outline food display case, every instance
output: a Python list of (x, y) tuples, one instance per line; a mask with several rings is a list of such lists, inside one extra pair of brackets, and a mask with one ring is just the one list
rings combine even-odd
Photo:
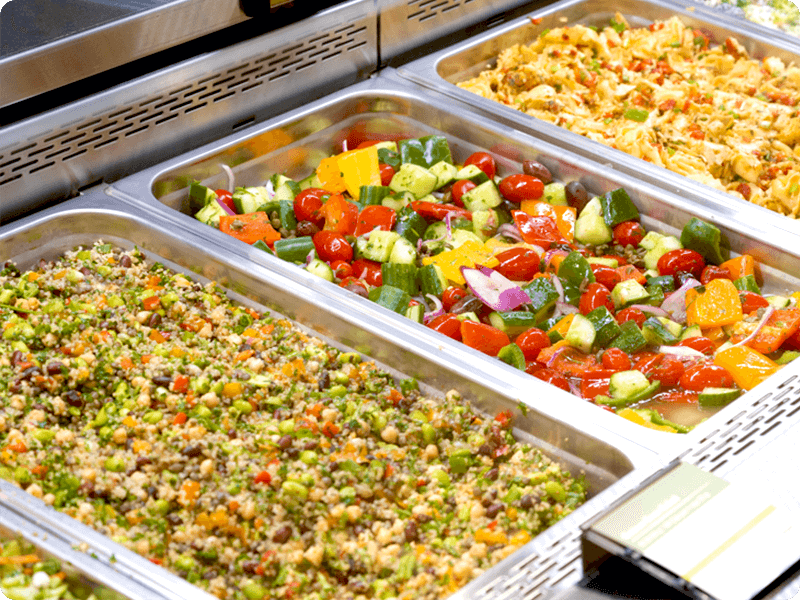
[[(247, 25), (250, 37), (186, 59), (7, 124), (0, 149), (0, 261), (31, 272), (79, 246), (93, 261), (96, 253), (143, 253), (155, 272), (164, 267), (198, 291), (218, 282), (220, 298), (250, 315), (271, 315), (326, 343), (345, 362), (374, 361), (388, 385), (400, 389), (412, 377), (422, 393), (443, 402), (455, 388), (482, 422), (514, 417), (513, 435), (588, 483), (588, 498), (582, 505), (535, 536), (514, 537), (510, 556), (437, 594), (453, 598), (607, 598), (614, 589), (595, 590), (583, 571), (580, 540), (585, 526), (678, 459), (732, 481), (750, 481), (796, 519), (800, 517), (790, 473), (800, 417), (799, 362), (791, 363), (682, 435), (644, 428), (449, 338), (193, 218), (188, 193), (193, 181), (212, 189), (262, 185), (276, 172), (299, 180), (315, 170), (319, 160), (372, 135), (391, 140), (433, 135), (446, 137), (456, 163), (478, 150), (492, 152), (502, 172), (518, 172), (524, 159), (544, 164), (558, 182), (581, 182), (592, 195), (625, 188), (648, 229), (676, 236), (693, 216), (718, 227), (734, 255), (747, 253), (757, 258), (765, 291), (787, 294), (800, 290), (800, 253), (796, 228), (791, 220), (468, 93), (453, 84), (484, 69), (503, 47), (569, 21), (593, 25), (614, 16), (610, 9), (587, 0), (557, 2), (407, 2), (347, 0), (260, 34), (251, 29), (258, 19), (270, 18), (262, 2), (220, 3), (200, 17), (199, 2), (101, 3), (96, 28), (76, 33), (83, 46), (67, 44), (69, 23), (56, 33), (56, 46), (24, 48), (16, 57), (0, 55), (0, 73), (49, 72), (75, 52), (93, 52), (123, 31), (138, 41), (122, 56), (111, 52), (104, 58), (119, 65), (179, 44), (162, 26), (189, 8), (190, 39)], [(118, 528), (138, 528), (143, 520), (128, 501), (116, 516), (116, 535), (106, 535), (51, 506), (63, 502), (30, 486), (29, 473), (15, 473), (3, 453), (0, 524), (129, 599), (190, 599), (215, 597), (189, 581), (208, 586), (213, 564), (202, 543), (173, 546), (161, 558), (150, 554)], [(616, 7), (635, 25), (677, 13), (693, 25), (712, 31), (717, 39), (736, 34), (753, 56), (778, 55), (788, 62), (798, 54), (793, 41), (689, 3), (627, 0)], [(267, 536), (246, 538), (252, 527), (272, 528), (266, 504), (260, 526), (212, 523), (211, 509), (236, 493), (222, 488), (198, 521), (202, 539), (235, 533), (237, 552), (263, 554), (262, 572), (234, 560), (227, 571), (240, 585), (229, 598), (261, 598)], [(109, 442), (116, 431), (91, 418), (80, 432), (104, 456), (120, 444), (120, 455), (131, 451), (141, 414), (130, 411), (129, 440)], [(0, 116), (11, 114), (37, 94), (53, 99), (53, 92), (19, 85), (6, 88)], [(100, 495), (70, 479), (69, 488), (78, 500), (68, 511), (85, 518)], [(163, 431), (204, 417), (188, 409), (160, 405)], [(800, 590), (800, 573), (789, 573), (765, 598), (787, 600)], [(252, 412), (280, 420), (287, 414), (244, 407), (235, 392), (220, 383), (219, 395), (239, 402), (233, 419)], [(144, 297), (124, 296), (134, 303), (117, 310), (131, 311), (145, 334), (159, 328), (140, 308)], [(124, 465), (111, 456), (103, 469), (121, 478), (149, 468), (146, 462)], [(69, 73), (77, 83), (117, 65), (78, 60), (82, 68)], [(463, 456), (448, 446), (447, 483), (461, 475)], [(195, 451), (180, 458), (191, 475), (203, 470)], [(640, 597), (680, 597), (646, 582)], [(497, 522), (480, 531), (496, 550), (510, 539), (493, 536)], [(29, 391), (33, 370), (5, 384)], [(0, 355), (0, 368), (15, 367), (27, 357)], [(258, 378), (246, 390), (268, 403)], [(162, 389), (158, 393), (174, 402), (175, 377)], [(315, 486), (298, 475), (290, 483), (308, 492)], [(51, 436), (42, 432), (33, 450), (43, 452)], [(63, 75), (40, 82), (53, 87), (69, 83)], [(7, 338), (28, 330), (15, 319)], [(471, 467), (481, 460), (480, 449), (465, 461)], [(340, 578), (341, 593), (359, 593)], [(257, 480), (269, 485), (274, 466)], [(92, 312), (82, 301), (70, 313)], [(418, 561), (428, 556), (422, 544), (416, 544)], [(304, 570), (313, 564), (311, 553), (301, 560)], [(184, 508), (186, 491), (180, 488), (177, 503)], [(524, 476), (515, 486), (536, 485)], [(444, 561), (459, 560), (452, 548)], [(540, 495), (557, 498), (557, 488)], [(40, 432), (24, 425), (25, 436)], [(309, 396), (317, 398), (330, 381)], [(423, 572), (416, 561), (410, 574)]]

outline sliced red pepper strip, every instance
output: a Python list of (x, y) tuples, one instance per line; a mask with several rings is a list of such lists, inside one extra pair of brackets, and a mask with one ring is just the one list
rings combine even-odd
[(539, 245), (545, 249), (549, 249), (552, 243), (560, 243), (569, 244), (569, 242), (560, 232), (554, 219), (548, 216), (534, 216), (520, 210), (511, 212), (515, 223), (524, 241), (531, 244)]
[(388, 206), (372, 205), (364, 208), (360, 213), (354, 235), (358, 237), (377, 228), (384, 231), (392, 231), (396, 220), (396, 211)]
[(272, 227), (268, 215), (264, 212), (256, 212), (237, 215), (224, 215), (220, 217), (219, 226), (220, 231), (236, 238), (248, 244), (253, 244), (257, 241), (262, 240), (269, 246), (281, 238), (280, 234)]
[(445, 219), (448, 213), (453, 213), (453, 217), (462, 217), (472, 220), (472, 213), (465, 209), (452, 204), (441, 204), (423, 201), (412, 201), (410, 204), (411, 208), (425, 218), (430, 219), (435, 219), (441, 221)]

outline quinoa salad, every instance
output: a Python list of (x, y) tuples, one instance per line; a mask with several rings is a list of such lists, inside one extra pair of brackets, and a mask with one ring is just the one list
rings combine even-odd
[(24, 273), (8, 262), (0, 273), (0, 398), (0, 475), (51, 505), (220, 598), (257, 600), (264, 598), (437, 598), (449, 595), (579, 506), (586, 498), (586, 482), (571, 476), (537, 449), (513, 439), (511, 411), (489, 416), (477, 412), (453, 390), (441, 398), (424, 397), (413, 379), (398, 381), (355, 353), (340, 351), (283, 320), (231, 302), (215, 283), (201, 284), (149, 260), (137, 249), (126, 251), (98, 241)]

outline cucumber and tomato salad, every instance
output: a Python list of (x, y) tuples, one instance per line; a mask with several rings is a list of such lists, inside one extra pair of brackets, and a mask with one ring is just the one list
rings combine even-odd
[(543, 164), (524, 160), (521, 173), (499, 174), (492, 154), (478, 151), (456, 164), (445, 137), (428, 136), (396, 142), (372, 141), (322, 160), (316, 171), (298, 182), (276, 173), (265, 186), (213, 191), (193, 183), (189, 197), (198, 219), (439, 332), (646, 427), (669, 432), (683, 432), (759, 383), (797, 356), (800, 348), (800, 292), (787, 296), (761, 294), (756, 263), (749, 254), (730, 258), (720, 229), (694, 217), (677, 237), (643, 229), (637, 208), (623, 188), (592, 198), (579, 182), (557, 183)]

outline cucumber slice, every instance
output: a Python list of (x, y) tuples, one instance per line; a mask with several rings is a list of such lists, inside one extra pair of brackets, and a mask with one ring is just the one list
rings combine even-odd
[(399, 237), (395, 242), (390, 253), (389, 258), (389, 263), (406, 264), (412, 265), (416, 262), (417, 254), (415, 246), (404, 237)]
[(370, 232), (368, 239), (362, 236), (356, 239), (356, 250), (359, 255), (364, 258), (380, 262), (384, 262), (388, 261), (395, 244), (400, 237), (395, 231), (387, 231), (377, 230)]
[(466, 192), (461, 198), (465, 208), (472, 212), (494, 208), (502, 203), (502, 198), (494, 181), (487, 181)]
[(447, 287), (448, 283), (440, 266), (436, 264), (430, 264), (420, 268), (418, 272), (418, 277), (421, 290), (423, 294), (431, 294), (440, 298)]
[(601, 214), (587, 213), (585, 209), (575, 222), (574, 235), (574, 239), (581, 243), (589, 245), (599, 245), (611, 242), (613, 238), (613, 231), (605, 222)]
[(724, 406), (741, 396), (742, 390), (737, 388), (728, 388), (706, 387), (698, 396), (698, 405), (706, 407), (715, 407)]
[(457, 171), (455, 178), (457, 180), (469, 180), (476, 184), (476, 186), (481, 184), (489, 180), (489, 177), (481, 169), (474, 165), (468, 165)]
[(629, 354), (635, 353), (645, 347), (647, 343), (638, 326), (634, 321), (630, 320), (623, 323), (620, 327), (620, 333), (609, 345), (609, 347), (615, 347), (620, 349)]
[(657, 265), (660, 258), (669, 251), (682, 248), (683, 246), (678, 238), (671, 236), (661, 236), (661, 238), (657, 240), (653, 247), (646, 252), (643, 258), (645, 265), (647, 269), (657, 269)]
[(519, 346), (514, 343), (508, 345), (501, 348), (497, 356), (502, 361), (520, 370), (525, 370), (526, 364), (525, 358), (523, 353)]
[(684, 247), (694, 250), (701, 254), (708, 263), (718, 265), (726, 260), (729, 253), (725, 247), (727, 245), (723, 239), (721, 232), (716, 226), (701, 220), (696, 217), (692, 217), (688, 223), (682, 229), (680, 240)]
[(618, 283), (611, 292), (611, 296), (616, 308), (620, 309), (632, 304), (643, 303), (651, 296), (643, 286), (633, 279), (629, 279)]
[[(677, 335), (673, 333), (672, 328), (667, 327), (662, 321), (670, 321), (667, 319), (652, 317), (648, 317), (644, 322), (641, 329), (644, 337), (648, 344), (659, 346), (662, 345), (674, 345), (679, 341)], [(680, 324), (674, 323), (680, 328)]]
[(430, 171), (437, 176), (437, 182), (436, 189), (440, 188), (455, 180), (459, 169), (454, 165), (445, 161), (441, 161), (430, 167)]
[(540, 277), (535, 279), (530, 283), (522, 288), (531, 299), (530, 307), (535, 317), (537, 323), (543, 321), (549, 312), (554, 306), (559, 297), (558, 292), (550, 279)]
[(489, 317), (490, 323), (495, 327), (513, 337), (535, 326), (538, 321), (534, 313), (526, 311), (497, 311), (490, 313)]
[(618, 400), (625, 400), (633, 397), (645, 390), (650, 386), (650, 382), (644, 374), (636, 370), (619, 371), (611, 376), (609, 382), (609, 392), (612, 398)]
[(382, 264), (382, 278), (383, 284), (403, 290), (411, 296), (415, 295), (419, 292), (419, 288), (417, 278), (417, 267), (413, 264), (405, 264), (390, 262), (386, 262)]
[(370, 300), (386, 308), (404, 316), (409, 307), (410, 299), (410, 295), (405, 291), (395, 287), (387, 285), (374, 288), (369, 292), (368, 296)]
[(614, 316), (604, 305), (593, 310), (586, 315), (587, 319), (591, 322), (596, 332), (595, 342), (594, 343), (595, 347), (604, 348), (621, 333), (621, 329)]
[(703, 333), (701, 329), (698, 325), (691, 325), (684, 330), (680, 337), (680, 340), (683, 340), (694, 337), (702, 337)]
[(421, 198), (429, 194), (437, 188), (438, 176), (426, 168), (412, 163), (404, 163), (393, 177), (389, 185), (392, 190), (399, 193), (406, 191), (410, 192), (417, 198)]
[(227, 214), (220, 204), (217, 202), (210, 202), (195, 214), (196, 219), (202, 222), (217, 228), (219, 227), (219, 223), (220, 217)]
[(563, 183), (553, 182), (546, 185), (545, 184), (542, 199), (552, 205), (565, 206), (569, 204), (566, 197), (565, 186)]
[(591, 321), (581, 314), (576, 313), (564, 337), (569, 344), (587, 354), (591, 351), (596, 335), (595, 329)]
[(406, 311), (405, 316), (413, 321), (419, 323), (423, 323), (424, 313), (424, 307), (420, 304), (416, 304), (414, 305), (410, 305)]
[(608, 192), (599, 198), (605, 223), (611, 228), (622, 222), (638, 219), (640, 215), (638, 210), (630, 198), (627, 192), (624, 188), (619, 188)]
[(189, 194), (189, 203), (190, 211), (194, 213), (199, 211), (208, 204), (216, 199), (216, 193), (211, 189), (195, 181), (191, 183)]
[(765, 300), (772, 306), (777, 309), (785, 308), (789, 307), (791, 303), (791, 299), (788, 297), (777, 295), (772, 295), (770, 296), (765, 296)]
[(325, 262), (317, 258), (310, 261), (306, 268), (307, 271), (330, 282), (334, 282), (334, 274), (332, 268)]

